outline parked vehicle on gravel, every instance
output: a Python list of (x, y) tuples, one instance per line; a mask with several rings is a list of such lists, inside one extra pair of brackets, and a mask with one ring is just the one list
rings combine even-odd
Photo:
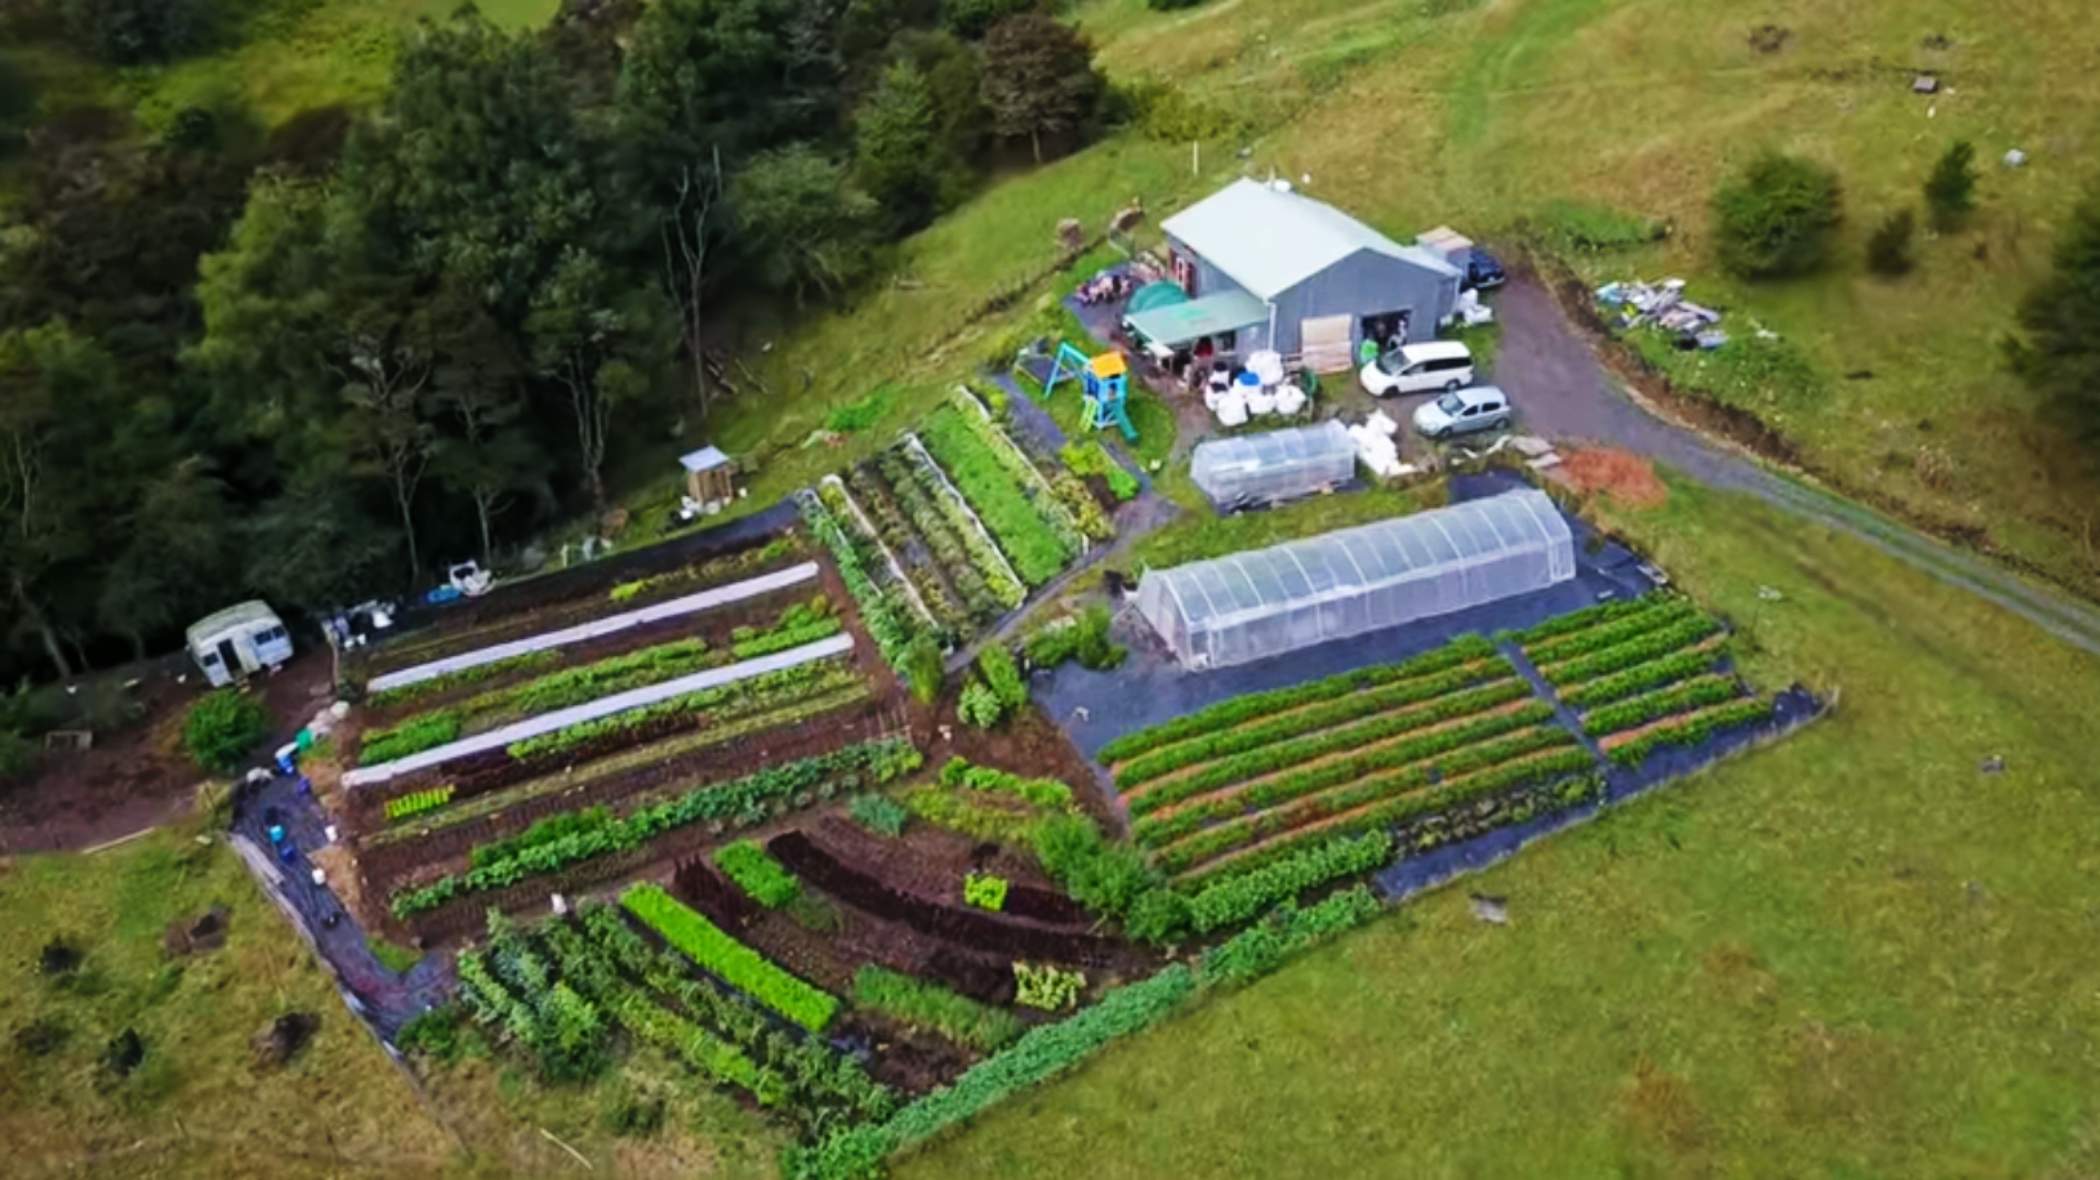
[(1505, 430), (1510, 426), (1513, 412), (1506, 394), (1496, 386), (1479, 386), (1446, 392), (1418, 407), (1413, 416), (1415, 430), (1432, 440), (1485, 430)]
[(1433, 340), (1393, 349), (1362, 367), (1359, 380), (1366, 391), (1378, 397), (1445, 390), (1456, 390), (1472, 383), (1475, 378), (1472, 355), (1465, 344), (1455, 341)]

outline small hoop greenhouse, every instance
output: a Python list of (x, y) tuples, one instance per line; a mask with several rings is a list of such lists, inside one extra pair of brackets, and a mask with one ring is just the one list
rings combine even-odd
[(1221, 508), (1286, 499), (1343, 483), (1355, 475), (1355, 444), (1341, 422), (1331, 419), (1314, 426), (1285, 429), (1207, 441), (1194, 448), (1191, 470), (1193, 481)]
[(1138, 590), (1138, 609), (1188, 669), (1235, 665), (1544, 589), (1573, 579), (1576, 569), (1572, 532), (1552, 501), (1538, 490), (1525, 489), (1215, 559), (1146, 572)]

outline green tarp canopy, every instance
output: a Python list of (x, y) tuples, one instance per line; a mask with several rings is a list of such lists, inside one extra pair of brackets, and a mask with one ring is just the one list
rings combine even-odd
[(1268, 310), (1264, 303), (1243, 291), (1234, 291), (1126, 314), (1128, 325), (1147, 341), (1171, 348), (1202, 338), (1267, 322)]
[(1173, 304), (1189, 302), (1188, 295), (1179, 285), (1171, 281), (1162, 280), (1150, 283), (1137, 290), (1127, 302), (1125, 310), (1126, 316)]

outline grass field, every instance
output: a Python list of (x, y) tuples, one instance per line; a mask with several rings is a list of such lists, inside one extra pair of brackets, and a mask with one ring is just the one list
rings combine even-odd
[[(1777, 686), (1798, 677), (1843, 696), (1835, 716), (1801, 734), (1531, 850), (1486, 875), (1416, 903), (1225, 1001), (1116, 1048), (1074, 1080), (997, 1110), (970, 1131), (898, 1169), (905, 1178), (1063, 1175), (1076, 1157), (1102, 1177), (1404, 1174), (1434, 1176), (1555, 1175), (2072, 1176), (2100, 1168), (2100, 957), (2093, 940), (2100, 823), (2087, 740), (2100, 697), (2100, 665), (1851, 541), (1807, 532), (1747, 501), (1677, 487), (1669, 506), (1625, 521), (1697, 595), (1737, 620), (1754, 680)], [(1486, 926), (1469, 915), (1466, 890), (1508, 897), (1512, 925)], [(1979, 761), (2003, 755), (2004, 774), (1980, 774)]]

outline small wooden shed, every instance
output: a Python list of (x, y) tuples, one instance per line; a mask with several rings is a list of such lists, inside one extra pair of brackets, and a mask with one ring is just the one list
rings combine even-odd
[(734, 465), (728, 456), (717, 447), (710, 445), (681, 456), (679, 461), (686, 473), (688, 496), (699, 505), (706, 506), (726, 503), (734, 498), (733, 476)]

